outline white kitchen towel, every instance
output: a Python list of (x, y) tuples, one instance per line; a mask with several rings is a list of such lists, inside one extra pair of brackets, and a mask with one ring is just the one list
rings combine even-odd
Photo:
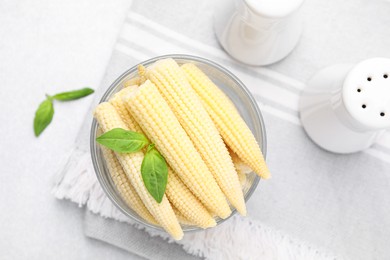
[[(390, 4), (382, 1), (355, 0), (335, 1), (307, 0), (303, 8), (305, 20), (305, 31), (299, 44), (292, 54), (284, 60), (267, 68), (247, 67), (229, 58), (219, 47), (212, 30), (213, 1), (191, 1), (167, 0), (163, 2), (149, 1), (135, 1), (129, 13), (108, 66), (103, 82), (97, 92), (93, 106), (112, 82), (123, 72), (140, 61), (162, 54), (183, 53), (201, 56), (215, 61), (226, 67), (239, 77), (253, 93), (264, 115), (268, 139), (268, 163), (274, 177), (269, 181), (262, 181), (248, 204), (249, 218), (234, 217), (216, 229), (187, 235), (181, 243), (185, 251), (209, 259), (239, 259), (261, 258), (266, 259), (318, 259), (326, 256), (298, 241), (305, 241), (322, 247), (338, 255), (353, 259), (386, 259), (390, 257), (390, 249), (386, 244), (390, 235), (390, 197), (388, 193), (390, 186), (390, 136), (387, 132), (367, 151), (350, 155), (337, 155), (321, 150), (308, 139), (300, 125), (297, 112), (299, 93), (308, 77), (321, 67), (339, 62), (354, 62), (374, 56), (390, 57), (390, 33), (388, 29), (390, 22)], [(75, 147), (62, 171), (54, 192), (58, 198), (71, 200), (81, 205), (86, 204), (88, 209), (103, 216), (129, 222), (123, 215), (116, 210), (105, 196), (96, 180), (91, 164), (89, 152), (89, 130), (92, 117), (90, 112), (81, 131)], [(158, 257), (143, 247), (126, 246), (126, 239), (119, 242), (115, 237), (121, 232), (132, 230), (133, 226), (119, 222), (118, 233), (101, 233), (111, 225), (109, 220), (101, 220), (93, 214), (86, 214), (86, 231), (88, 236), (97, 238), (150, 258)], [(156, 242), (161, 250), (177, 250), (164, 242), (163, 246)], [(274, 230), (282, 230), (292, 235), (287, 237)]]

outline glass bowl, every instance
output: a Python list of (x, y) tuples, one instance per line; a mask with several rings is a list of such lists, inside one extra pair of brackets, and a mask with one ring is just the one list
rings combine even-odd
[[(140, 63), (146, 67), (159, 59), (172, 58), (180, 65), (186, 63), (193, 63), (209, 76), (212, 81), (230, 98), (253, 133), (258, 142), (265, 158), (266, 154), (266, 135), (263, 118), (259, 109), (253, 97), (249, 91), (239, 79), (226, 69), (219, 65), (209, 60), (195, 56), (185, 55), (166, 55), (153, 58)], [(143, 225), (154, 229), (163, 230), (162, 228), (149, 223), (145, 221), (136, 213), (124, 203), (113, 182), (107, 169), (101, 149), (95, 140), (97, 136), (98, 126), (97, 121), (94, 119), (92, 123), (90, 138), (90, 146), (92, 159), (94, 167), (98, 180), (107, 196), (120, 211), (130, 218)], [(101, 98), (100, 102), (108, 101), (114, 94), (123, 88), (125, 82), (137, 74), (137, 64), (122, 74), (119, 78), (114, 81)], [(246, 182), (243, 188), (244, 197), (246, 202), (248, 200), (256, 188), (260, 179), (254, 172), (247, 174)], [(198, 227), (182, 225), (183, 231), (186, 232), (200, 230), (204, 230)], [(227, 219), (216, 218), (217, 226)], [(236, 210), (232, 208), (232, 213), (229, 218), (236, 214)]]

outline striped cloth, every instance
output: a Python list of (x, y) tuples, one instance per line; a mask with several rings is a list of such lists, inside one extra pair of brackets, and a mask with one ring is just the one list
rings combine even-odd
[[(345, 155), (332, 154), (319, 148), (310, 141), (302, 129), (298, 115), (299, 92), (305, 87), (304, 82), (318, 69), (327, 65), (344, 62), (354, 62), (374, 56), (390, 57), (390, 32), (387, 26), (390, 22), (390, 3), (379, 1), (355, 0), (335, 1), (308, 0), (302, 9), (306, 20), (304, 34), (298, 46), (290, 56), (277, 64), (265, 68), (245, 66), (231, 59), (219, 46), (214, 36), (212, 26), (213, 1), (191, 1), (167, 0), (162, 3), (154, 1), (135, 1), (128, 15), (108, 66), (107, 71), (96, 97), (100, 97), (110, 84), (125, 70), (143, 60), (163, 54), (189, 54), (203, 57), (221, 64), (240, 78), (253, 94), (264, 116), (268, 140), (268, 163), (273, 176), (272, 180), (260, 182), (259, 186), (248, 203), (248, 219), (235, 217), (213, 230), (188, 235), (180, 244), (184, 249), (165, 242), (157, 237), (152, 238), (148, 235), (165, 237), (152, 231), (141, 232), (133, 225), (102, 219), (94, 214), (87, 213), (85, 231), (88, 236), (106, 241), (147, 258), (172, 259), (194, 258), (183, 252), (210, 259), (297, 259), (328, 259), (326, 255), (301, 241), (305, 241), (346, 258), (357, 259), (389, 259), (390, 249), (387, 245), (390, 233), (390, 136), (388, 132), (381, 136), (372, 147), (360, 153)], [(134, 224), (118, 212), (106, 198), (97, 182), (90, 164), (88, 137), (91, 119), (90, 114), (80, 132), (77, 144), (61, 174), (54, 191), (56, 197), (69, 199), (81, 205), (86, 204), (88, 209), (103, 216)], [(93, 106), (99, 101), (95, 100)]]

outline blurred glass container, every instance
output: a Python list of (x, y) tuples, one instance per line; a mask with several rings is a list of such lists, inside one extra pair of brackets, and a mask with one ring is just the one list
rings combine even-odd
[[(230, 98), (253, 133), (259, 144), (265, 157), (266, 155), (266, 135), (264, 123), (261, 113), (253, 97), (249, 91), (239, 79), (230, 72), (221, 66), (211, 61), (198, 57), (187, 55), (168, 55), (164, 56), (160, 56), (140, 63), (146, 67), (158, 60), (166, 58), (173, 58), (180, 65), (186, 63), (193, 63), (209, 76), (212, 81)], [(125, 204), (112, 181), (104, 160), (101, 149), (95, 140), (98, 134), (98, 125), (95, 118), (92, 123), (90, 138), (90, 147), (93, 164), (98, 179), (104, 191), (109, 198), (118, 209), (127, 216), (141, 224), (154, 229), (162, 230), (164, 229), (146, 222)], [(99, 102), (108, 101), (114, 94), (123, 88), (125, 82), (137, 75), (137, 65), (123, 73), (107, 90)], [(246, 202), (248, 200), (256, 188), (260, 179), (254, 172), (248, 174), (243, 190)], [(184, 232), (202, 230), (201, 228), (190, 226), (182, 226)], [(224, 219), (216, 218), (217, 224), (223, 223)], [(237, 213), (234, 209), (230, 217)]]

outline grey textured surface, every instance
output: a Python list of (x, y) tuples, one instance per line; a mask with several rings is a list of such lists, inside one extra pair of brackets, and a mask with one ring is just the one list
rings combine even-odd
[(41, 0), (37, 1), (11, 0), (1, 0), (0, 5), (0, 97), (0, 163), (2, 170), (0, 177), (0, 260), (37, 259), (141, 259), (136, 256), (102, 242), (86, 238), (82, 232), (83, 228), (84, 211), (75, 204), (56, 200), (51, 193), (54, 175), (62, 158), (74, 145), (74, 141), (93, 96), (73, 102), (55, 104), (55, 115), (52, 123), (38, 139), (34, 137), (32, 124), (35, 111), (46, 93), (53, 94), (58, 92), (89, 86), (96, 89), (100, 83), (119, 31), (130, 4), (128, 0), (109, 1), (97, 0)]
[(116, 221), (112, 219), (105, 219), (88, 211), (85, 213), (85, 226), (84, 232), (88, 237), (95, 238), (131, 252), (136, 252), (141, 257), (148, 259), (171, 260), (171, 259), (190, 260), (195, 260), (200, 258), (187, 254), (178, 244), (169, 244), (160, 237), (152, 237), (148, 235), (143, 231), (136, 228), (126, 223)]

